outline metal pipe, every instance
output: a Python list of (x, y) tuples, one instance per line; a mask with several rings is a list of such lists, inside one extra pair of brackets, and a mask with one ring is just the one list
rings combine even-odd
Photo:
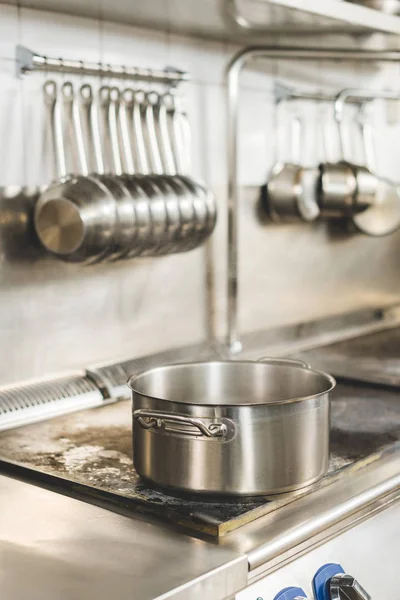
[(18, 44), (16, 49), (17, 73), (20, 77), (20, 75), (36, 71), (47, 72), (54, 72), (83, 75), (116, 78), (128, 80), (149, 81), (167, 84), (173, 86), (179, 83), (190, 79), (188, 73), (171, 68), (162, 69), (150, 69), (139, 67), (130, 67), (87, 62), (58, 58), (52, 58), (40, 55)]
[(355, 50), (346, 48), (336, 49), (328, 49), (308, 48), (292, 46), (287, 47), (267, 46), (249, 46), (236, 53), (228, 64), (227, 73), (227, 127), (228, 159), (228, 200), (227, 204), (228, 216), (228, 224), (227, 307), (227, 324), (228, 330), (227, 341), (231, 353), (240, 352), (242, 347), (239, 336), (238, 325), (238, 233), (237, 228), (238, 190), (238, 142), (237, 138), (238, 126), (238, 102), (240, 73), (250, 59), (259, 59), (280, 60), (284, 59), (297, 60), (334, 60), (357, 61), (371, 60), (386, 62), (400, 62), (400, 50)]

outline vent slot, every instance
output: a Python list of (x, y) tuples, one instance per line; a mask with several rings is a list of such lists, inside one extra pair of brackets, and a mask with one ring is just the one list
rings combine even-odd
[(103, 396), (93, 381), (84, 376), (72, 376), (52, 380), (0, 389), (0, 430), (7, 429), (42, 420), (84, 408), (101, 405), (103, 401)]

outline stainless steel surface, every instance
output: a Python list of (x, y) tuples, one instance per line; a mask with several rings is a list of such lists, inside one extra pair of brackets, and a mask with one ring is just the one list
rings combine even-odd
[[(57, 89), (54, 81), (47, 81), (44, 85), (45, 102), (49, 109), (52, 126), (52, 133), (59, 180), (42, 193), (35, 207), (35, 228), (40, 240), (46, 249), (61, 258), (73, 262), (91, 261), (103, 255), (112, 242), (115, 228), (116, 214), (116, 202), (104, 185), (93, 178), (83, 175), (65, 176), (65, 145), (63, 137), (63, 126), (60, 112), (57, 108)], [(73, 108), (71, 104), (70, 115), (73, 116)]]
[[(348, 28), (352, 29), (355, 24), (354, 20), (362, 19), (365, 25), (364, 19), (372, 20), (375, 13), (370, 10), (354, 12), (347, 3), (327, 0), (322, 4), (313, 0), (267, 0), (264, 10), (257, 10), (257, 3), (245, 2), (239, 2), (239, 0), (226, 0), (226, 13), (232, 20), (237, 29), (252, 35), (253, 39), (274, 31), (272, 23), (277, 18), (276, 33), (306, 34), (342, 32)], [(381, 17), (385, 17), (385, 24), (389, 25), (388, 15), (381, 14)], [(375, 25), (377, 31), (383, 23), (378, 20)], [(391, 3), (395, 0), (381, 0), (381, 2), (387, 2)], [(344, 22), (340, 30), (339, 19)], [(311, 26), (311, 22), (314, 23), (314, 31)], [(363, 3), (365, 7), (368, 1)], [(360, 20), (357, 25), (361, 26)], [(357, 30), (357, 26), (353, 30)]]
[(399, 356), (400, 336), (399, 327), (388, 331), (372, 333), (368, 335), (362, 335), (349, 340), (323, 346), (313, 350), (309, 350), (300, 355), (310, 361), (321, 369), (328, 370), (339, 377), (346, 379), (379, 385), (392, 386), (400, 389), (400, 360)]
[(373, 513), (374, 510), (381, 508), (389, 501), (400, 497), (400, 469), (399, 464), (400, 450), (398, 446), (391, 455), (369, 465), (355, 473), (345, 481), (335, 482), (324, 488), (316, 491), (311, 496), (301, 498), (275, 512), (260, 518), (256, 521), (227, 535), (220, 541), (220, 545), (247, 554), (252, 579), (274, 571), (297, 555), (305, 552), (351, 527)]
[(202, 600), (206, 597), (221, 600), (230, 597), (247, 584), (247, 561), (245, 556), (152, 524), (120, 515), (1, 475), (0, 480), (0, 526), (2, 533), (0, 544), (0, 588), (6, 600), (19, 600), (24, 597), (39, 598), (43, 600), (82, 598), (89, 600), (108, 600), (112, 595), (121, 600), (167, 600)]
[(292, 47), (255, 46), (248, 47), (234, 55), (228, 66), (227, 73), (228, 84), (227, 89), (227, 101), (228, 127), (227, 131), (228, 163), (228, 200), (227, 204), (228, 220), (227, 275), (227, 306), (226, 310), (227, 324), (227, 341), (233, 353), (239, 352), (241, 348), (238, 323), (238, 206), (239, 199), (238, 162), (238, 120), (239, 98), (239, 85), (240, 73), (249, 60), (259, 58), (273, 60), (283, 59), (302, 60), (319, 60), (330, 59), (364, 61), (370, 60), (395, 62), (399, 61), (400, 53), (396, 51), (389, 52), (383, 51), (340, 49), (315, 49), (300, 47)]
[[(300, 553), (285, 562), (285, 556), (277, 568), (236, 595), (236, 600), (253, 600), (257, 598), (268, 600), (275, 597), (277, 592), (289, 584), (295, 584), (303, 588), (309, 597), (314, 598), (311, 581), (318, 568), (327, 563), (339, 563), (358, 580), (373, 598), (391, 600), (397, 597), (398, 579), (396, 558), (398, 554), (400, 526), (400, 501), (394, 501), (374, 509), (363, 519), (353, 521), (354, 527), (350, 526), (348, 530), (332, 536), (320, 545)], [(374, 550), (379, 547), (379, 554)]]
[(343, 574), (339, 574), (331, 578), (329, 585), (329, 589), (331, 600), (371, 600), (371, 597), (351, 575)]
[(157, 82), (171, 85), (175, 85), (182, 81), (186, 81), (190, 78), (187, 73), (170, 68), (164, 70), (150, 69), (139, 67), (120, 66), (72, 60), (61, 58), (51, 58), (46, 56), (42, 56), (18, 44), (16, 50), (16, 57), (20, 74), (24, 74), (36, 71), (66, 73), (84, 76), (98, 76), (104, 78), (111, 78), (126, 79)]
[[(203, 4), (189, 0), (177, 10), (167, 10), (167, 6), (160, 0), (155, 0), (148, 4), (128, 4), (122, 0), (114, 2), (106, 2), (102, 8), (102, 18), (107, 21), (124, 23), (215, 39), (233, 40), (238, 43), (253, 41), (265, 41), (265, 34), (286, 33), (299, 36), (307, 34), (318, 35), (328, 33), (370, 33), (376, 31), (398, 34), (400, 30), (398, 19), (394, 16), (337, 0), (326, 0), (322, 3), (318, 0), (271, 0), (267, 2), (260, 2), (256, 0), (225, 0), (221, 3), (213, 0)], [(83, 4), (77, 1), (69, 2), (64, 0), (22, 0), (22, 5), (39, 9), (98, 18), (96, 3)]]
[[(134, 460), (135, 468), (140, 475), (161, 486), (174, 488), (192, 493), (249, 496), (279, 493), (304, 487), (316, 481), (327, 472), (329, 457), (329, 394), (336, 382), (328, 375), (291, 363), (273, 362), (235, 362), (192, 363), (156, 368), (132, 377), (129, 383), (132, 391)], [(198, 437), (198, 428), (206, 438)]]

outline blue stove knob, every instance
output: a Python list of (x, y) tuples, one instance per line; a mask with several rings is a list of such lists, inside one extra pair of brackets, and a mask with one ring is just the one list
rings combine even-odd
[(331, 597), (329, 587), (329, 582), (331, 578), (341, 573), (345, 572), (340, 564), (329, 563), (320, 567), (314, 576), (312, 584), (314, 592), (315, 600), (331, 600)]
[(298, 587), (287, 587), (279, 592), (275, 597), (274, 600), (289, 600), (304, 599), (306, 600), (306, 595), (303, 589)]

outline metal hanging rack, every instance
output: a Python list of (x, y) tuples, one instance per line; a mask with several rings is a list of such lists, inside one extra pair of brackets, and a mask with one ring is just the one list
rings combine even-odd
[(239, 191), (238, 174), (238, 124), (239, 84), (241, 71), (250, 60), (256, 59), (279, 60), (289, 59), (298, 61), (323, 60), (365, 61), (400, 62), (400, 50), (355, 50), (346, 48), (334, 49), (307, 48), (296, 46), (283, 47), (269, 46), (249, 46), (236, 53), (228, 65), (227, 72), (227, 122), (228, 170), (228, 197), (227, 208), (228, 212), (227, 287), (227, 343), (231, 353), (239, 353), (242, 349), (238, 326), (238, 218), (237, 220)]
[(377, 99), (396, 100), (400, 100), (400, 91), (388, 90), (376, 90), (360, 88), (347, 88), (338, 93), (330, 94), (322, 92), (312, 92), (293, 88), (276, 82), (274, 90), (275, 103), (279, 104), (283, 102), (294, 100), (302, 100), (316, 102), (324, 102), (334, 104), (334, 108), (335, 112), (342, 112), (344, 104), (350, 102), (353, 104), (361, 105), (368, 101)]
[(25, 74), (33, 72), (53, 72), (83, 75), (116, 78), (125, 80), (150, 81), (165, 84), (173, 87), (182, 82), (189, 81), (190, 77), (188, 73), (168, 66), (164, 69), (151, 69), (139, 67), (120, 66), (100, 63), (95, 63), (59, 58), (52, 58), (38, 54), (21, 45), (17, 45), (16, 49), (17, 75), (20, 77)]

